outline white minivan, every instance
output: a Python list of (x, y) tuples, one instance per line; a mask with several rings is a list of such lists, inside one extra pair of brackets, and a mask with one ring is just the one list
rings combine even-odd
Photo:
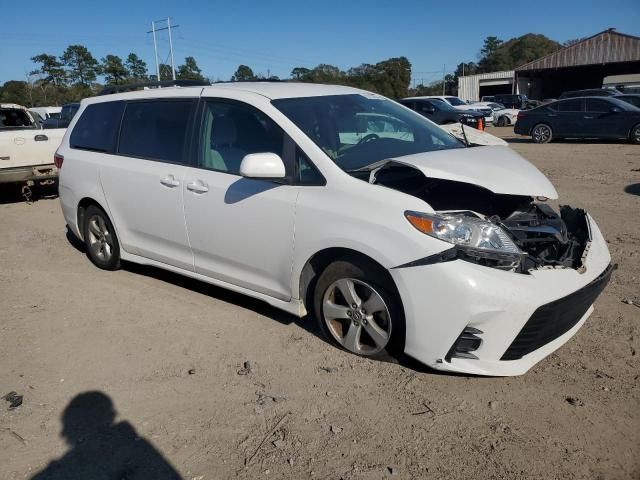
[(553, 185), (538, 169), (507, 147), (468, 147), (417, 113), (379, 95), (349, 87), (283, 82), (258, 82), (183, 88), (174, 87), (100, 96), (83, 101), (54, 159), (60, 170), (60, 200), (67, 225), (86, 245), (88, 258), (100, 268), (114, 270), (124, 261), (156, 266), (255, 297), (300, 317), (311, 314), (328, 340), (355, 354), (369, 356), (404, 353), (436, 369), (487, 375), (520, 375), (572, 337), (594, 309), (592, 305), (611, 276), (610, 257), (605, 240), (592, 217), (581, 209), (563, 206), (558, 213), (544, 202), (558, 197)]

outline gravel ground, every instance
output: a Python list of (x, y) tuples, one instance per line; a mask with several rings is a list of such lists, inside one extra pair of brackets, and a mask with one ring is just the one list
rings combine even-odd
[[(92, 266), (74, 242), (67, 238), (58, 200), (45, 198), (28, 205), (9, 190), (0, 191), (0, 396), (13, 390), (24, 396), (22, 405), (8, 410), (8, 402), (0, 401), (0, 479), (30, 478), (56, 460), (58, 478), (136, 478), (137, 462), (156, 469), (156, 479), (175, 470), (184, 479), (251, 478), (296, 478), (369, 479), (392, 478), (583, 479), (640, 479), (640, 391), (639, 386), (640, 308), (622, 300), (640, 301), (640, 147), (626, 144), (565, 142), (539, 146), (513, 136), (510, 128), (494, 129), (552, 179), (563, 203), (588, 208), (601, 227), (618, 268), (587, 323), (571, 341), (523, 376), (515, 378), (485, 378), (439, 374), (407, 361), (402, 365), (362, 359), (337, 350), (321, 339), (306, 319), (299, 320), (249, 298), (154, 269), (130, 265), (118, 272), (103, 272)], [(116, 477), (109, 472), (126, 466), (127, 471)], [(113, 452), (108, 463), (104, 451)]]

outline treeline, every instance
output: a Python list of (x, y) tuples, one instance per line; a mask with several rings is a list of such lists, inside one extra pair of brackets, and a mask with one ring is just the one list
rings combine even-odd
[[(147, 65), (136, 53), (131, 53), (124, 59), (116, 55), (109, 54), (98, 60), (84, 45), (69, 45), (61, 56), (43, 53), (30, 58), (35, 68), (28, 74), (25, 80), (8, 80), (0, 89), (0, 101), (16, 103), (30, 107), (35, 106), (61, 105), (66, 103), (79, 101), (83, 98), (94, 95), (105, 86), (148, 81), (157, 79), (156, 73), (149, 74)], [(205, 79), (194, 57), (186, 57), (184, 63), (176, 68), (176, 78), (183, 79), (201, 80)], [(172, 80), (171, 65), (160, 64), (160, 80)], [(103, 84), (97, 81), (102, 76)]]
[[(321, 64), (311, 68), (301, 66), (293, 68), (288, 79), (303, 82), (347, 85), (379, 93), (390, 98), (400, 98), (410, 95), (431, 95), (456, 94), (459, 76), (503, 70), (509, 70), (560, 49), (563, 45), (542, 35), (530, 33), (504, 42), (495, 36), (487, 37), (479, 53), (477, 62), (459, 63), (454, 72), (436, 81), (411, 85), (412, 73), (410, 60), (403, 56), (387, 59), (374, 64), (364, 64), (344, 70), (330, 64)], [(150, 73), (145, 62), (134, 53), (130, 53), (125, 59), (111, 53), (98, 61), (84, 45), (71, 45), (59, 56), (43, 53), (30, 58), (35, 67), (25, 80), (11, 80), (0, 87), (0, 101), (17, 103), (28, 106), (59, 105), (94, 95), (104, 86), (155, 80), (157, 76), (155, 72)], [(206, 80), (194, 57), (188, 56), (176, 70), (176, 78), (181, 79)], [(240, 65), (229, 81), (278, 80), (276, 76), (257, 74), (247, 65)], [(170, 65), (162, 64), (160, 68), (160, 80), (171, 80), (172, 74)], [(570, 40), (564, 45), (574, 43), (579, 40)], [(104, 83), (98, 82), (99, 77)]]

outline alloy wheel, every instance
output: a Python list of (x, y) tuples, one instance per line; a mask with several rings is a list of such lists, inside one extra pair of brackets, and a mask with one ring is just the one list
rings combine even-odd
[(536, 143), (545, 143), (549, 141), (551, 137), (551, 130), (548, 126), (544, 125), (537, 125), (534, 130), (532, 137)]
[(360, 355), (373, 355), (383, 350), (388, 344), (392, 331), (392, 324), (390, 312), (382, 296), (370, 285), (363, 281), (351, 278), (344, 278), (336, 281), (329, 286), (324, 295), (322, 303), (322, 310), (324, 321), (334, 339), (347, 350)]
[(114, 246), (114, 240), (103, 217), (99, 215), (93, 215), (89, 220), (88, 226), (89, 246), (93, 255), (98, 259), (105, 262), (108, 262), (113, 254)]

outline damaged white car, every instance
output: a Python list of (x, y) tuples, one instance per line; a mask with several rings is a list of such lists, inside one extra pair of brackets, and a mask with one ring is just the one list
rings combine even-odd
[(88, 258), (101, 269), (118, 269), (121, 260), (153, 265), (256, 297), (300, 317), (312, 312), (322, 332), (332, 342), (355, 354), (376, 357), (384, 352), (405, 353), (436, 369), (486, 375), (521, 375), (572, 337), (593, 311), (593, 304), (611, 276), (610, 256), (604, 239), (592, 217), (581, 209), (564, 206), (557, 213), (545, 202), (558, 196), (551, 182), (535, 167), (506, 146), (469, 147), (417, 113), (376, 94), (341, 86), (267, 82), (220, 84), (208, 87), (166, 88), (110, 95), (84, 100), (55, 157), (60, 168), (60, 197), (66, 224), (86, 245)]

